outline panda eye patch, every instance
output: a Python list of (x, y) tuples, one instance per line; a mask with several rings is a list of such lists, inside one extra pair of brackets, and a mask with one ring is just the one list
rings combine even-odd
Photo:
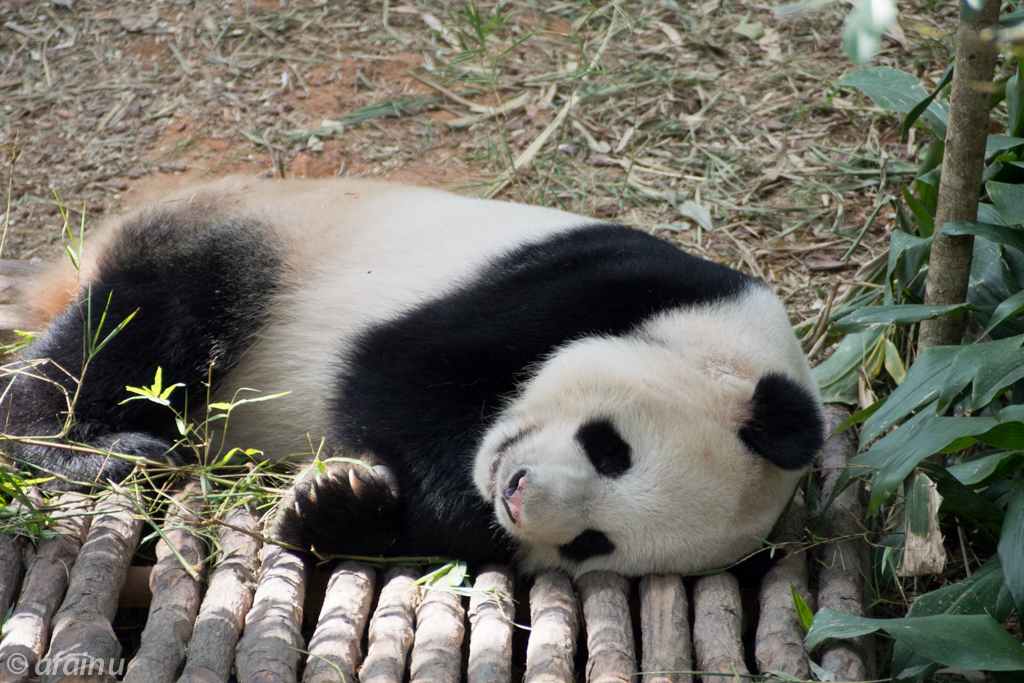
[(599, 474), (614, 478), (618, 477), (625, 473), (631, 466), (631, 448), (622, 438), (608, 419), (602, 419), (585, 423), (578, 429), (575, 438), (581, 445), (589, 459)]

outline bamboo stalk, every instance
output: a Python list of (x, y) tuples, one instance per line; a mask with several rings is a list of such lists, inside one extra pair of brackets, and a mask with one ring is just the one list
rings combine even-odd
[(442, 589), (429, 589), (425, 594), (416, 611), (417, 626), (411, 654), (410, 673), (410, 683), (459, 683), (461, 679), (461, 647), (465, 632), (465, 615), (460, 596)]
[[(810, 679), (809, 660), (803, 641), (803, 633), (792, 592), (794, 588), (808, 604), (812, 605), (808, 588), (807, 556), (803, 550), (796, 550), (789, 553), (775, 564), (762, 580), (760, 595), (760, 612), (755, 639), (755, 656), (760, 672), (779, 671), (801, 679)], [(796, 544), (803, 541), (807, 515), (803, 495), (797, 493), (786, 514), (779, 522), (772, 537), (773, 542), (779, 544)]]
[(468, 683), (511, 683), (512, 636), (514, 609), (512, 598), (513, 585), (511, 573), (502, 566), (486, 566), (476, 578), (474, 589), (492, 591), (487, 597), (473, 596), (470, 601), (469, 616), (471, 627), (470, 649), (468, 667)]
[(258, 520), (243, 506), (229, 512), (219, 534), (219, 552), (217, 558), (217, 566), (211, 577), (206, 595), (196, 620), (189, 648), (189, 656), (178, 683), (226, 683), (229, 677), (237, 642), (252, 602), (259, 568), (260, 541), (244, 531), (255, 532), (259, 527)]
[(21, 683), (34, 674), (36, 665), (46, 651), (52, 617), (66, 594), (70, 574), (91, 524), (92, 517), (84, 513), (93, 507), (91, 501), (76, 494), (64, 494), (55, 501), (57, 509), (61, 510), (61, 516), (52, 531), (55, 535), (40, 544), (38, 549), (28, 558), (26, 575), (20, 597), (14, 611), (6, 625), (6, 634), (0, 647), (0, 683)]
[(700, 577), (694, 584), (694, 605), (695, 617), (693, 631), (697, 666), (699, 670), (736, 675), (745, 675), (749, 673), (745, 665), (742, 641), (742, 606), (737, 579), (727, 571), (716, 574)]
[(138, 542), (144, 520), (135, 516), (136, 506), (125, 494), (116, 493), (104, 497), (96, 503), (95, 509), (101, 512), (94, 517), (87, 539), (71, 572), (67, 594), (53, 621), (53, 633), (47, 658), (49, 664), (46, 673), (40, 677), (43, 683), (55, 683), (68, 675), (99, 674), (101, 679), (113, 680), (109, 670), (121, 671), (120, 646), (111, 626), (128, 567)]
[(168, 512), (163, 535), (156, 547), (157, 562), (150, 576), (150, 587), (153, 596), (146, 625), (141, 637), (140, 649), (130, 663), (124, 680), (128, 683), (162, 683), (173, 680), (181, 669), (199, 606), (200, 596), (200, 583), (197, 577), (207, 554), (206, 542), (186, 525), (196, 523), (202, 504), (201, 488), (197, 482), (190, 482), (172, 498), (174, 503)]
[(359, 671), (359, 683), (402, 683), (409, 651), (413, 641), (416, 609), (419, 599), (419, 587), (414, 583), (419, 572), (410, 568), (394, 567), (387, 571), (384, 586), (369, 628), (367, 657)]
[[(863, 615), (862, 593), (863, 589), (859, 535), (863, 516), (860, 494), (861, 485), (857, 480), (835, 498), (831, 505), (827, 506), (839, 477), (851, 458), (856, 454), (857, 445), (853, 433), (849, 430), (841, 434), (833, 434), (826, 442), (822, 451), (818, 509), (822, 509), (823, 531), (826, 538), (837, 540), (825, 544), (821, 548), (818, 601), (818, 609), (827, 608), (859, 616)], [(822, 647), (821, 666), (842, 681), (865, 680), (868, 676), (864, 655), (864, 639), (828, 641)], [(830, 434), (849, 417), (849, 412), (837, 406), (826, 406), (825, 411)]]
[(576, 648), (576, 638), (579, 628), (579, 617), (576, 597), (567, 577), (563, 573), (551, 572), (538, 575), (530, 592), (531, 626), (524, 683), (573, 683), (574, 659)]
[(235, 649), (235, 664), (239, 683), (293, 683), (296, 679), (300, 652), (305, 649), (301, 634), (302, 612), (308, 570), (301, 557), (277, 545), (263, 547), (262, 567), (252, 606), (245, 619), (244, 632)]
[[(686, 590), (679, 575), (648, 575), (641, 580), (639, 586), (641, 605), (642, 667), (643, 672), (665, 672), (688, 671), (692, 669), (691, 638)], [(644, 673), (643, 683), (692, 683), (692, 675), (676, 673)]]
[(355, 680), (354, 672), (361, 659), (361, 640), (366, 626), (373, 597), (376, 575), (373, 569), (356, 562), (345, 562), (338, 565), (331, 575), (315, 632), (309, 644), (309, 655), (303, 678), (304, 683), (350, 683)]

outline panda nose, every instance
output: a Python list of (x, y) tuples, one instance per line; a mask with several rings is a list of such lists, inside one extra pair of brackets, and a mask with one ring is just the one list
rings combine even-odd
[(520, 514), (524, 490), (527, 482), (527, 473), (526, 469), (516, 472), (510, 480), (506, 489), (503, 495), (503, 502), (506, 510), (514, 524), (518, 525), (520, 520)]

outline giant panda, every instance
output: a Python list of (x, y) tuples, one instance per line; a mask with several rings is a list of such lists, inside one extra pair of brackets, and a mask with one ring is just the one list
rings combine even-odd
[[(457, 557), (472, 562), (515, 562), (525, 572), (559, 568), (575, 576), (597, 568), (635, 576), (651, 572), (693, 572), (726, 566), (760, 547), (823, 442), (823, 422), (816, 385), (780, 302), (765, 285), (729, 268), (692, 256), (642, 231), (546, 208), (484, 200), (387, 182), (342, 179), (287, 181), (232, 177), (192, 187), (114, 220), (86, 240), (80, 268), (51, 272), (37, 284), (30, 305), (48, 326), (7, 370), (0, 405), (7, 436), (5, 451), (15, 460), (56, 476), (55, 486), (76, 487), (125, 478), (136, 464), (111, 452), (178, 464), (196, 456), (180, 446), (171, 409), (131, 397), (125, 386), (147, 386), (161, 367), (164, 386), (184, 384), (168, 398), (175, 411), (203, 414), (205, 404), (289, 392), (280, 398), (237, 407), (214, 443), (260, 450), (270, 460), (291, 456), (319, 459), (284, 498), (274, 531), (284, 543), (324, 555)], [(98, 341), (132, 317), (83, 368), (89, 334)]]

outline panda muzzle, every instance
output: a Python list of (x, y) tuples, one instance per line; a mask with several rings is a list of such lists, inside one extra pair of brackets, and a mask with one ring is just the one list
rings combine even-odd
[(527, 481), (526, 478), (526, 470), (520, 470), (510, 479), (509, 484), (503, 494), (502, 499), (505, 508), (510, 518), (515, 525), (519, 525), (522, 502), (523, 496)]

